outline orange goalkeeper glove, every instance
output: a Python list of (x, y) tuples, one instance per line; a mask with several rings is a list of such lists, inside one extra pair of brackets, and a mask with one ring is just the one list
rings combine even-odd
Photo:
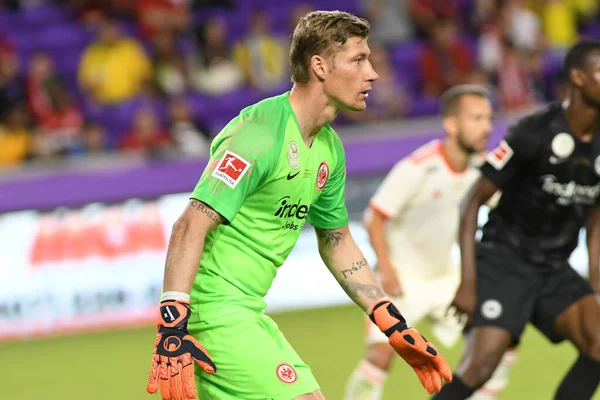
[(416, 329), (408, 327), (405, 320), (395, 306), (388, 300), (381, 300), (372, 306), (369, 317), (388, 338), (391, 345), (400, 356), (413, 368), (425, 389), (430, 394), (441, 391), (442, 386), (442, 378), (449, 383), (452, 379), (452, 372), (446, 360), (437, 350), (434, 345), (428, 342)]
[(194, 361), (205, 371), (212, 374), (216, 372), (216, 367), (209, 355), (200, 343), (188, 333), (187, 325), (191, 312), (187, 302), (168, 300), (161, 302), (158, 330), (147, 387), (148, 393), (153, 394), (160, 390), (163, 400), (181, 400), (196, 399), (197, 395), (194, 372)]

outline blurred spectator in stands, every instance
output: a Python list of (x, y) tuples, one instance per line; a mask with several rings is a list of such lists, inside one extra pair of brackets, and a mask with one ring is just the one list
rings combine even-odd
[(185, 0), (137, 0), (136, 4), (136, 8), (138, 19), (144, 38), (149, 39), (153, 39), (157, 34), (165, 32), (173, 34), (177, 34), (186, 29), (190, 22), (190, 16), (189, 1)]
[(195, 156), (205, 156), (209, 155), (211, 139), (208, 134), (208, 130), (192, 117), (188, 104), (184, 98), (176, 98), (171, 101), (169, 109), (170, 126), (169, 127), (170, 135), (176, 146), (182, 153)]
[(149, 60), (140, 43), (130, 38), (122, 37), (120, 30), (115, 22), (109, 20), (102, 23), (100, 30), (99, 38), (86, 49), (81, 60), (79, 74), (79, 83), (91, 102), (97, 102), (103, 104), (112, 104), (121, 102), (137, 95), (141, 92), (151, 76), (151, 66)]
[(490, 82), (488, 75), (483, 70), (479, 69), (474, 69), (468, 76), (465, 81), (468, 85), (469, 84), (484, 86), (489, 86)]
[(354, 122), (360, 122), (375, 121), (402, 117), (407, 113), (410, 107), (410, 99), (405, 89), (398, 80), (385, 47), (374, 42), (369, 44), (371, 51), (370, 60), (373, 67), (379, 77), (377, 81), (373, 86), (367, 101), (368, 106), (366, 110), (362, 112), (349, 112), (345, 113), (345, 117)]
[(477, 36), (485, 26), (497, 23), (499, 11), (499, 0), (475, 0), (471, 6), (472, 11), (469, 16), (467, 23), (473, 34)]
[(459, 0), (410, 0), (409, 11), (412, 18), (416, 24), (417, 33), (420, 38), (432, 36), (434, 27), (441, 21), (448, 20), (453, 20), (457, 22), (460, 20), (460, 13)]
[(16, 105), (23, 101), (25, 97), (23, 82), (18, 74), (19, 68), (19, 59), (13, 44), (7, 39), (0, 37), (0, 119), (10, 110)]
[(120, 148), (128, 152), (142, 152), (154, 154), (171, 146), (171, 140), (168, 134), (160, 127), (153, 110), (149, 108), (140, 108), (135, 114), (132, 126), (130, 131), (125, 133), (120, 144)]
[(501, 12), (504, 14), (503, 19), (506, 23), (505, 28), (505, 32), (515, 47), (521, 50), (532, 51), (539, 49), (543, 44), (544, 39), (540, 20), (538, 16), (525, 5), (525, 0), (505, 0)]
[(474, 71), (471, 55), (467, 46), (458, 39), (457, 25), (450, 19), (446, 19), (437, 22), (433, 28), (432, 32), (432, 36), (420, 57), (420, 67), (425, 94), (430, 96), (437, 97), (444, 91), (454, 85), (467, 83), (471, 75)]
[(136, 21), (136, 8), (137, 0), (112, 0), (112, 12), (116, 19), (123, 21)]
[(56, 78), (52, 78), (45, 83), (49, 101), (49, 107), (39, 117), (39, 130), (38, 134), (42, 136), (39, 140), (46, 140), (45, 149), (51, 153), (56, 154), (64, 154), (79, 141), (84, 122), (83, 114), (75, 102), (74, 99), (63, 82)]
[(106, 132), (102, 126), (95, 122), (89, 122), (84, 125), (80, 139), (77, 144), (72, 147), (70, 154), (75, 157), (84, 156), (99, 156), (105, 154), (109, 150), (107, 135), (106, 137)]
[(531, 90), (534, 103), (538, 104), (544, 101), (547, 94), (551, 96), (557, 83), (557, 79), (551, 80), (546, 79), (545, 75), (545, 53), (541, 50), (526, 52), (525, 66), (530, 78), (530, 90)]
[(49, 109), (44, 112), (40, 117), (40, 127), (48, 134), (54, 135), (59, 134), (69, 136), (77, 136), (83, 126), (83, 116), (79, 108), (65, 83), (58, 78), (51, 78), (45, 84), (49, 99)]
[(255, 10), (250, 17), (250, 28), (247, 36), (234, 48), (234, 56), (238, 64), (241, 68), (251, 86), (261, 91), (266, 91), (280, 87), (288, 81), (289, 74), (288, 69), (288, 51), (284, 44), (285, 40), (278, 38), (272, 31), (270, 17), (264, 10)]
[(578, 29), (578, 23), (582, 23), (590, 21), (598, 10), (598, 4), (597, 0), (545, 0), (540, 11), (546, 43), (549, 48), (557, 58), (562, 59), (566, 52), (566, 49), (576, 42), (579, 36)]
[(388, 47), (405, 42), (413, 38), (414, 34), (414, 27), (408, 11), (408, 0), (361, 0), (362, 11), (371, 25), (371, 32), (369, 38)]
[(4, 167), (15, 166), (21, 164), (26, 160), (30, 153), (31, 139), (31, 133), (27, 127), (27, 113), (23, 105), (16, 105), (7, 111), (0, 126), (0, 168)]
[(108, 0), (67, 0), (68, 6), (74, 18), (88, 26), (96, 26), (109, 16), (114, 16), (113, 9), (113, 2)]
[(187, 88), (187, 81), (185, 64), (183, 59), (178, 52), (175, 46), (174, 35), (168, 32), (162, 32), (155, 35), (154, 40), (155, 53), (153, 59), (153, 78), (154, 84), (159, 93), (164, 96), (174, 96), (179, 95), (185, 92)]
[(196, 34), (197, 51), (190, 55), (188, 62), (189, 67), (188, 70), (191, 77), (191, 83), (197, 90), (205, 94), (214, 95), (220, 95), (229, 93), (238, 88), (244, 84), (244, 78), (240, 68), (233, 60), (232, 56), (232, 52), (226, 41), (227, 37), (227, 24), (222, 18), (214, 17), (207, 20), (200, 30)]
[(92, 27), (99, 25), (107, 18), (117, 19), (123, 21), (130, 21), (134, 20), (135, 10), (135, 4), (137, 0), (67, 0), (68, 6), (74, 17), (85, 25)]
[(34, 118), (38, 121), (45, 115), (49, 113), (51, 108), (50, 99), (48, 92), (48, 82), (57, 77), (54, 62), (47, 52), (37, 52), (30, 58), (28, 68), (26, 80), (27, 101)]
[[(497, 12), (499, 8), (494, 8), (493, 11), (479, 13), (479, 18), (476, 22), (477, 28), (477, 61), (483, 72), (487, 74), (489, 80), (495, 80), (502, 61), (502, 55), (504, 28), (504, 24), (503, 13)], [(494, 3), (494, 0), (483, 0), (478, 3)]]
[(502, 62), (498, 71), (498, 89), (501, 106), (502, 108), (512, 110), (532, 106), (535, 102), (535, 97), (533, 87), (533, 83), (527, 63), (527, 58), (528, 52), (522, 50), (515, 46), (508, 37), (503, 42), (503, 55)]

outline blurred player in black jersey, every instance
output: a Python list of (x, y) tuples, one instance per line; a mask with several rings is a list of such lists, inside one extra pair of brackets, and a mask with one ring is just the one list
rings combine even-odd
[[(569, 97), (562, 103), (553, 103), (543, 110), (520, 120), (512, 127), (496, 149), (489, 154), (482, 170), (482, 175), (467, 195), (461, 211), (460, 242), (462, 265), (462, 279), (452, 306), (459, 314), (468, 316), (468, 335), (465, 351), (452, 383), (445, 386), (435, 399), (465, 399), (486, 382), (507, 349), (518, 343), (526, 324), (530, 322), (555, 344), (567, 338), (579, 349), (579, 357), (559, 386), (554, 400), (589, 400), (600, 383), (600, 303), (599, 299), (600, 217), (600, 41), (581, 41), (570, 49), (565, 60), (565, 70), (569, 83)], [(589, 283), (569, 265), (568, 259), (577, 245), (579, 231), (585, 224), (589, 257)], [(503, 194), (497, 207), (491, 211), (480, 243), (475, 243), (478, 209), (500, 188)]]

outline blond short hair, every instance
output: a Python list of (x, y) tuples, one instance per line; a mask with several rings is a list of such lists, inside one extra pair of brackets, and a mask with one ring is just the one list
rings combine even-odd
[(294, 31), (290, 51), (291, 77), (293, 83), (304, 84), (308, 83), (310, 76), (310, 64), (312, 56), (317, 55), (325, 57), (333, 57), (350, 37), (359, 37), (366, 40), (370, 32), (370, 25), (366, 20), (349, 13), (340, 11), (313, 11), (304, 16), (298, 23)]

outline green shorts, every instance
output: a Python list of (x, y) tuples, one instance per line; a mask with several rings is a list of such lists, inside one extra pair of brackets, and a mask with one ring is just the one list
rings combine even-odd
[(205, 321), (195, 321), (188, 325), (189, 332), (203, 345), (217, 366), (217, 372), (213, 375), (208, 374), (196, 366), (196, 382), (200, 400), (292, 400), (304, 394), (308, 394), (320, 389), (310, 369), (302, 360), (288, 342), (274, 321), (267, 315), (245, 310), (236, 313), (218, 317)]

